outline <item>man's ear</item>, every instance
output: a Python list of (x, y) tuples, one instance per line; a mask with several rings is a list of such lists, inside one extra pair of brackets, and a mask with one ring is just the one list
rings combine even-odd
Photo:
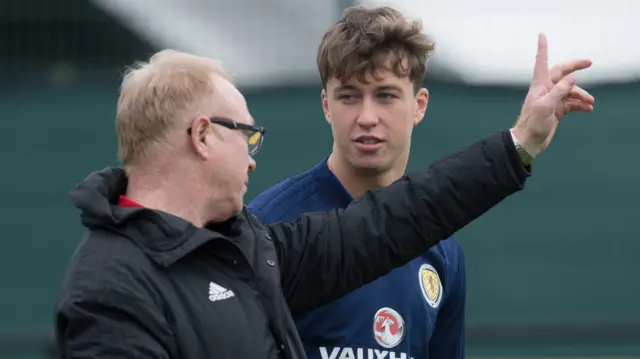
[(416, 112), (414, 118), (414, 126), (418, 125), (423, 119), (428, 105), (429, 97), (429, 91), (425, 88), (421, 88), (416, 95), (415, 99), (416, 103)]
[(328, 96), (325, 89), (324, 88), (321, 92), (321, 98), (322, 106), (324, 114), (326, 121), (330, 124), (332, 124), (331, 114), (329, 108), (327, 96)]
[(195, 152), (202, 158), (206, 158), (210, 155), (207, 147), (207, 135), (208, 135), (210, 131), (212, 126), (210, 120), (205, 116), (200, 116), (192, 122), (190, 133), (190, 143)]

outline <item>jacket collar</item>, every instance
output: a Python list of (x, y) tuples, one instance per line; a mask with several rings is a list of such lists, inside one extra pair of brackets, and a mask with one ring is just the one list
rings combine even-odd
[(124, 170), (117, 168), (108, 168), (92, 173), (75, 187), (70, 193), (71, 201), (81, 212), (80, 216), (82, 224), (87, 228), (93, 230), (105, 230), (125, 237), (133, 241), (150, 258), (160, 266), (167, 267), (206, 243), (215, 240), (228, 240), (227, 234), (233, 234), (239, 230), (246, 214), (234, 217), (223, 223), (216, 224), (205, 228), (199, 228), (185, 220), (165, 212), (144, 208), (122, 208), (117, 205), (119, 197), (125, 194), (128, 181)]

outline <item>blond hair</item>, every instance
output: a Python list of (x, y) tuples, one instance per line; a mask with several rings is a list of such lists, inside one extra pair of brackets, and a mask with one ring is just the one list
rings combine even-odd
[(185, 125), (184, 118), (190, 116), (198, 104), (211, 98), (214, 92), (213, 75), (219, 75), (228, 79), (227, 75), (218, 62), (209, 58), (172, 50), (163, 50), (153, 55), (148, 62), (137, 62), (126, 71), (122, 82), (116, 117), (116, 129), (118, 140), (118, 157), (128, 171), (133, 165), (149, 157), (151, 148), (165, 140), (170, 129)]

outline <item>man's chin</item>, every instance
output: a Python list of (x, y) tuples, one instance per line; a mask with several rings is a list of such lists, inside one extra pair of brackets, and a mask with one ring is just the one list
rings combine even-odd
[(368, 158), (366, 159), (358, 159), (355, 161), (351, 162), (351, 166), (356, 170), (360, 172), (375, 174), (386, 172), (389, 168), (388, 162), (380, 158)]

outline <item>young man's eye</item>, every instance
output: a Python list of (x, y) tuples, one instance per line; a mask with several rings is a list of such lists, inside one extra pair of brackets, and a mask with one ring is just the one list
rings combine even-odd
[(379, 98), (383, 100), (391, 100), (397, 97), (393, 94), (389, 93), (382, 93), (378, 95), (378, 99)]
[(338, 97), (338, 99), (342, 100), (346, 100), (348, 101), (353, 100), (357, 97), (355, 95), (351, 94), (340, 94)]

